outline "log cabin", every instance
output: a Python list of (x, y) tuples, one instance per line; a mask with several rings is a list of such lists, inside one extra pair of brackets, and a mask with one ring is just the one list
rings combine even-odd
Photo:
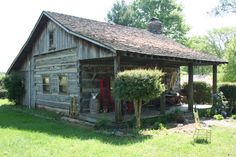
[[(110, 90), (112, 82), (118, 72), (128, 69), (143, 68), (156, 68), (160, 69), (166, 73), (165, 78), (166, 87), (177, 92), (180, 88), (180, 66), (188, 66), (189, 81), (188, 100), (189, 110), (192, 111), (193, 103), (193, 66), (197, 66), (212, 65), (213, 71), (213, 93), (215, 93), (217, 88), (217, 65), (226, 63), (226, 61), (205, 53), (195, 51), (184, 46), (164, 36), (162, 32), (162, 24), (155, 18), (151, 19), (150, 23), (147, 30), (129, 27), (86, 19), (54, 12), (43, 11), (33, 29), (26, 42), (9, 68), (7, 74), (15, 72), (20, 73), (24, 81), (25, 89), (25, 94), (22, 103), (31, 108), (44, 108), (69, 114), (72, 97), (76, 99), (75, 103), (78, 118), (86, 114), (89, 115), (90, 111), (90, 106), (91, 93), (99, 93), (98, 98), (103, 112), (111, 112), (114, 116), (115, 121), (119, 122), (123, 120), (124, 113), (122, 114), (123, 107), (122, 103), (115, 101), (111, 94)], [(164, 113), (165, 107), (165, 102), (161, 104), (160, 110)], [(94, 121), (88, 118), (87, 121)]]

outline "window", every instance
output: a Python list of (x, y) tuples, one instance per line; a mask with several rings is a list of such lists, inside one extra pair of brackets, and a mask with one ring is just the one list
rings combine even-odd
[(49, 76), (43, 76), (43, 92), (49, 93), (50, 91), (50, 81)]
[(67, 90), (68, 82), (67, 77), (65, 76), (59, 76), (59, 93), (63, 93), (66, 94), (68, 89)]
[(49, 50), (54, 50), (55, 49), (54, 44), (54, 31), (50, 31), (49, 34)]

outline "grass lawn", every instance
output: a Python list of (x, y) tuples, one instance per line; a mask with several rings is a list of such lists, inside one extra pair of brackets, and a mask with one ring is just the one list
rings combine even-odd
[[(21, 108), (10, 105), (0, 105), (0, 157), (73, 157), (77, 156), (82, 157), (84, 156), (93, 157), (99, 156), (100, 157), (112, 156), (117, 157), (121, 156), (142, 157), (155, 157), (159, 156), (164, 157), (174, 156), (179, 157), (187, 156), (192, 157), (213, 157), (236, 156), (236, 129), (213, 127), (212, 142), (211, 144), (192, 144), (192, 134), (175, 133), (167, 134), (163, 131), (160, 132), (154, 131), (154, 135), (150, 136), (124, 137), (117, 137), (110, 135), (104, 135), (93, 130), (66, 123), (57, 119), (55, 115), (43, 111), (22, 110)], [(0, 104), (10, 103), (7, 100), (0, 100)], [(47, 118), (43, 118), (30, 113), (37, 113), (46, 117)], [(52, 119), (48, 119), (47, 117), (52, 117)]]

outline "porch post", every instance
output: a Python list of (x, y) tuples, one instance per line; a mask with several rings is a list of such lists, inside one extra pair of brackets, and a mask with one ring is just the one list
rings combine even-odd
[(188, 66), (188, 111), (193, 112), (193, 66), (194, 65), (190, 64)]
[[(216, 94), (217, 90), (217, 65), (213, 65), (213, 73), (212, 86), (212, 93), (213, 95)], [(213, 101), (213, 105), (215, 105), (215, 100), (214, 97), (212, 103)]]
[[(117, 123), (122, 122), (123, 118), (122, 116), (122, 112), (121, 101), (115, 98), (115, 120)], [(120, 70), (120, 58), (119, 54), (117, 54), (114, 59), (114, 72), (115, 78), (117, 74)]]

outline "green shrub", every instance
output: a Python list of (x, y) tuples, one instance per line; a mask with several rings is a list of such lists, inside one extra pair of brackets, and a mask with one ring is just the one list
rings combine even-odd
[(3, 89), (0, 89), (0, 99), (8, 98), (7, 97), (7, 90)]
[(164, 85), (162, 82), (162, 78), (163, 74), (161, 71), (157, 70), (150, 70), (139, 69), (135, 70), (129, 70), (122, 72), (118, 73), (118, 74), (114, 82), (114, 89), (113, 93), (117, 98), (125, 100), (129, 100), (131, 101), (140, 99), (144, 100), (148, 100), (159, 97), (164, 90)]
[[(203, 103), (210, 103), (211, 101), (212, 92), (211, 91), (211, 86), (205, 82), (194, 82), (193, 85), (193, 89), (194, 91), (193, 96), (194, 102), (198, 104)], [(184, 83), (182, 87), (183, 91), (182, 89), (184, 95), (188, 96), (188, 83)]]
[(225, 118), (220, 114), (216, 114), (218, 115), (214, 115), (213, 118), (217, 120), (223, 120)]
[(164, 91), (165, 90), (164, 85), (162, 82), (163, 73), (161, 71), (157, 70), (150, 70), (138, 69), (136, 70), (129, 70), (122, 72), (118, 73), (116, 78), (115, 79), (113, 87), (113, 95), (117, 98), (115, 99), (124, 100), (129, 100), (134, 102), (135, 115), (136, 119), (136, 127), (139, 128), (141, 127), (141, 121), (140, 121), (142, 102), (144, 100), (148, 100), (156, 98), (158, 98)]
[(166, 123), (171, 122), (184, 123), (185, 121), (185, 117), (184, 119), (183, 112), (181, 110), (177, 109), (169, 113), (165, 113), (167, 114), (161, 116), (159, 122)]
[(199, 109), (198, 111), (199, 117), (211, 117), (212, 116), (211, 113), (211, 109)]
[(221, 91), (225, 94), (224, 95), (229, 102), (228, 104), (229, 112), (230, 114), (232, 111), (236, 112), (236, 83), (222, 83), (224, 84), (220, 84), (219, 87), (219, 91)]
[(109, 124), (110, 123), (106, 120), (100, 120), (95, 124), (95, 128), (100, 129), (104, 129), (108, 128)]
[(155, 122), (153, 126), (154, 129), (162, 130), (166, 130), (166, 128), (164, 124), (159, 122)]
[(236, 114), (235, 114), (231, 116), (231, 118), (236, 119)]
[(20, 75), (16, 73), (13, 73), (5, 77), (3, 81), (5, 89), (7, 90), (7, 98), (11, 101), (15, 102), (16, 105), (20, 105), (22, 103), (22, 99), (25, 91), (24, 88), (23, 80), (22, 79)]
[(227, 116), (228, 102), (224, 95), (224, 93), (220, 91), (220, 92), (215, 93), (213, 96), (215, 102), (212, 107), (211, 110), (211, 115), (220, 114), (226, 116)]

